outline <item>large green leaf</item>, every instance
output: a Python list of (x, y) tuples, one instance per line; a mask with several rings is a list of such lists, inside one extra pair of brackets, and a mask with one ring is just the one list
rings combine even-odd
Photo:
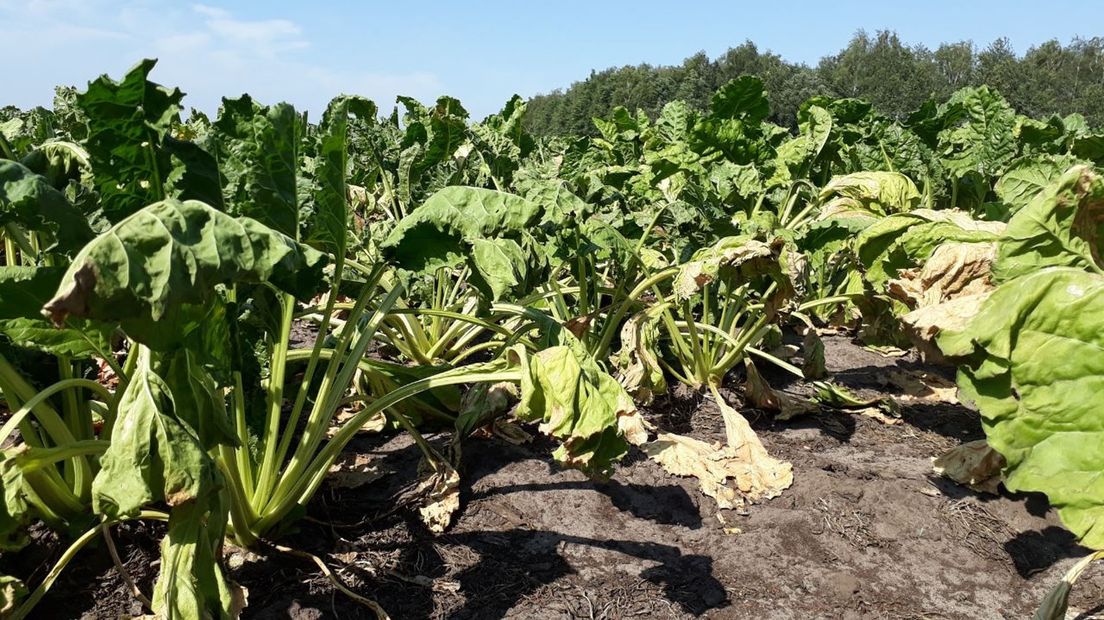
[(225, 182), (223, 188), (227, 211), (233, 215), (250, 217), (290, 237), (298, 239), (300, 219), (298, 178), (300, 166), (300, 144), (304, 130), (301, 118), (289, 104), (280, 104), (268, 107), (255, 103), (247, 94), (237, 99), (224, 99), (218, 120), (214, 123), (211, 138)]
[(1013, 134), (1016, 121), (1016, 114), (1000, 94), (985, 86), (966, 88), (955, 93), (942, 108), (942, 121), (945, 128), (939, 133), (939, 149), (943, 165), (958, 178), (973, 172), (990, 178), (1001, 173), (1016, 154), (1016, 146)]
[(172, 393), (167, 383), (151, 369), (148, 355), (145, 351), (141, 360), (119, 400), (118, 415), (110, 445), (101, 460), (101, 469), (93, 482), (93, 506), (96, 512), (111, 518), (134, 514), (150, 502), (164, 501), (174, 506), (205, 500), (220, 484), (216, 466), (193, 433), (178, 419)]
[(197, 201), (166, 200), (149, 206), (122, 221), (87, 245), (75, 258), (53, 298), (43, 308), (56, 323), (71, 315), (108, 321), (134, 321), (148, 326), (182, 304), (203, 304), (217, 295), (217, 284), (266, 281), (296, 296), (309, 296), (325, 284), (322, 272), (326, 256), (248, 217), (235, 218)]
[(403, 269), (416, 273), (429, 274), (442, 267), (456, 266), (470, 260), (475, 276), (473, 283), (495, 299), (499, 299), (508, 291), (531, 277), (535, 246), (529, 229), (537, 225), (542, 210), (539, 205), (515, 195), (484, 189), (455, 186), (442, 189), (401, 221), (380, 245), (386, 256)]
[(216, 509), (209, 510), (205, 503), (193, 501), (173, 508), (170, 514), (167, 533), (161, 544), (161, 570), (153, 594), (153, 607), (160, 618), (185, 620), (195, 618), (212, 618), (229, 619), (237, 617), (236, 610), (240, 610), (241, 601), (235, 601), (228, 582), (220, 567), (219, 558), (226, 523), (225, 510), (216, 503)]
[(311, 214), (306, 223), (305, 241), (335, 256), (344, 257), (350, 230), (350, 211), (347, 203), (348, 143), (349, 118), (351, 114), (363, 120), (374, 120), (377, 109), (372, 102), (361, 97), (343, 96), (332, 101), (323, 116), (319, 131), (312, 175)]
[(95, 236), (83, 214), (66, 199), (64, 195), (49, 184), (45, 178), (34, 173), (20, 163), (0, 159), (0, 225), (15, 224), (26, 230), (47, 233), (56, 243), (56, 249), (66, 253), (75, 251)]
[(178, 122), (183, 94), (177, 89), (167, 89), (146, 79), (157, 61), (148, 59), (138, 63), (119, 83), (104, 75), (90, 83), (86, 92), (77, 95), (77, 104), (86, 118), (88, 133), (85, 143), (103, 215), (112, 222), (117, 222), (151, 203), (167, 198), (211, 200), (212, 177), (218, 178), (213, 158), (194, 146), (170, 138), (169, 133), (174, 123)]
[(1104, 238), (1104, 180), (1087, 166), (1078, 166), (1071, 169), (1035, 197), (1032, 201), (1012, 217), (999, 247), (998, 260), (994, 267), (994, 274), (998, 280), (1008, 280), (1048, 266), (1067, 266), (1100, 272), (1103, 265), (1100, 254)]
[(1104, 410), (1099, 406), (1104, 390), (1104, 277), (1075, 268), (1051, 267), (1026, 274), (999, 286), (964, 330), (940, 335), (938, 343), (944, 354), (962, 358), (958, 383), (964, 395), (979, 406), (988, 441), (1007, 461), (1005, 485), (1012, 491), (1044, 492), (1067, 526), (1089, 547), (1104, 550), (1104, 449)]
[(711, 102), (711, 115), (717, 118), (737, 118), (752, 123), (757, 123), (765, 119), (770, 113), (769, 102), (764, 91), (763, 84), (759, 77), (744, 75), (730, 81), (721, 87), (713, 96)]
[(995, 184), (994, 190), (1001, 201), (1007, 204), (1011, 213), (1015, 213), (1027, 205), (1049, 185), (1060, 178), (1064, 172), (1078, 161), (1070, 156), (1049, 156), (1026, 157), (1015, 162)]

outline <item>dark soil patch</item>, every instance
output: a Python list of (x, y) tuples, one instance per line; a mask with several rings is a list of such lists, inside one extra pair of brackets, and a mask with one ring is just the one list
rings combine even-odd
[[(975, 414), (958, 405), (916, 404), (902, 409), (903, 424), (885, 425), (870, 418), (825, 411), (786, 423), (746, 410), (771, 453), (794, 463), (795, 483), (780, 497), (723, 518), (742, 533), (725, 533), (712, 500), (700, 494), (694, 480), (673, 478), (639, 453), (631, 454), (608, 482), (596, 482), (552, 463), (547, 445), (513, 446), (494, 440), (471, 440), (465, 446), (461, 512), (449, 532), (435, 537), (424, 529), (409, 506), (393, 511), (391, 498), (414, 480), (418, 452), (404, 437), (363, 436), (350, 449), (375, 455), (389, 476), (354, 490), (323, 489), (311, 506), (310, 516), (280, 542), (323, 556), (352, 588), (377, 600), (395, 618), (1026, 618), (1077, 557), (1085, 555), (1039, 496), (981, 496), (931, 476), (930, 459), (958, 443), (983, 436)], [(371, 618), (371, 613), (334, 589), (308, 562), (275, 554), (264, 557), (237, 553), (230, 558), (232, 578), (250, 590), (246, 618)], [(39, 609), (42, 618), (112, 618), (135, 610), (103, 549), (86, 551)], [(827, 339), (828, 364), (838, 380), (867, 397), (887, 393), (886, 371), (918, 364), (911, 358), (884, 358), (836, 337)], [(655, 402), (648, 415), (660, 426), (709, 440), (724, 436), (714, 404), (690, 393)], [(121, 552), (147, 595), (156, 571), (153, 531), (136, 527), (117, 532)], [(1071, 604), (1083, 613), (1104, 602), (1104, 569), (1093, 567), (1076, 586)], [(50, 554), (45, 542), (23, 553)]]

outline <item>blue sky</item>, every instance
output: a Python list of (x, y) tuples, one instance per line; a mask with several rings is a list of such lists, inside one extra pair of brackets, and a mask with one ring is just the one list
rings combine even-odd
[(856, 2), (730, 2), (561, 0), (557, 2), (515, 1), (326, 2), (170, 2), (161, 0), (0, 0), (0, 37), (8, 57), (0, 90), (0, 104), (49, 105), (55, 84), (83, 85), (103, 72), (117, 77), (141, 57), (161, 58), (153, 79), (188, 92), (186, 104), (213, 113), (222, 97), (248, 92), (265, 102), (284, 100), (317, 113), (332, 96), (344, 92), (369, 96), (387, 109), (399, 93), (430, 101), (440, 94), (458, 96), (476, 117), (494, 111), (515, 92), (527, 97), (585, 78), (591, 69), (634, 63), (673, 64), (700, 50), (714, 57), (748, 38), (790, 60), (814, 64), (823, 56), (840, 50), (857, 30), (895, 29), (905, 41), (934, 47), (943, 41), (971, 40), (981, 48), (999, 36), (1008, 36), (1018, 53), (1045, 40), (1104, 35), (1104, 2), (1059, 0), (1045, 2), (1003, 1)]

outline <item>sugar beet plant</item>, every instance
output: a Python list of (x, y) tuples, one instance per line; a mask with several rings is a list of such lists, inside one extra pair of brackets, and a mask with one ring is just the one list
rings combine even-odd
[[(813, 97), (799, 109), (797, 132), (768, 123), (769, 104), (759, 79), (744, 75), (720, 89), (704, 111), (673, 101), (655, 118), (619, 108), (595, 122), (598, 138), (535, 138), (524, 131), (525, 103), (516, 96), (497, 114), (473, 123), (459, 101), (443, 96), (431, 107), (401, 96), (389, 116), (361, 97), (338, 97), (315, 124), (286, 104), (263, 106), (247, 96), (224, 100), (217, 118), (179, 118), (181, 94), (148, 81), (149, 60), (117, 82), (101, 77), (82, 92), (61, 88), (53, 109), (0, 115), (0, 333), (0, 389), (9, 412), (0, 431), (1, 536), (5, 551), (25, 544), (29, 524), (39, 520), (71, 541), (51, 571), (29, 591), (15, 576), (2, 578), (3, 611), (24, 618), (83, 547), (100, 539), (113, 554), (112, 527), (130, 518), (167, 521), (159, 579), (147, 606), (165, 618), (234, 617), (246, 601), (221, 567), (226, 544), (267, 549), (303, 513), (354, 434), (368, 427), (408, 432), (424, 457), (419, 514), (433, 532), (447, 528), (458, 506), (463, 439), (481, 427), (520, 438), (519, 424), (531, 423), (558, 442), (558, 461), (603, 476), (633, 445), (674, 475), (693, 476), (722, 510), (781, 495), (793, 480), (792, 466), (769, 455), (732, 397), (785, 419), (819, 407), (872, 407), (827, 380), (819, 333), (848, 330), (872, 347), (916, 347), (931, 360), (958, 365), (962, 394), (976, 405), (1008, 489), (1045, 492), (1071, 530), (1096, 553), (1078, 565), (1040, 608), (1040, 617), (1062, 617), (1070, 584), (1101, 550), (1100, 454), (1084, 449), (1101, 425), (1092, 407), (1095, 292), (1101, 275), (1099, 209), (1104, 137), (1075, 115), (1037, 120), (1019, 115), (992, 89), (970, 87), (898, 121), (880, 116), (861, 100)], [(725, 446), (663, 430), (639, 412), (677, 383), (712, 398), (727, 431)], [(813, 383), (810, 399), (775, 390), (764, 380), (766, 364)], [(423, 435), (435, 429), (453, 434), (445, 451)], [(336, 583), (382, 616), (383, 609)]]

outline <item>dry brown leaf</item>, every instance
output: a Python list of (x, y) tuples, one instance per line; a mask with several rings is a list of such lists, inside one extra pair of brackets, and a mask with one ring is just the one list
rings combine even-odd
[[(339, 431), (342, 426), (360, 412), (359, 408), (346, 407), (338, 411), (332, 422), (330, 427), (327, 431), (327, 436), (331, 438)], [(368, 419), (358, 430), (359, 433), (377, 433), (385, 429), (387, 424), (386, 416), (383, 412), (379, 412)]]
[(901, 270), (898, 278), (888, 282), (888, 293), (906, 304), (912, 310), (901, 319), (908, 330), (911, 339), (926, 359), (941, 360), (942, 356), (935, 344), (935, 338), (941, 331), (959, 329), (978, 312), (981, 304), (994, 290), (991, 273), (997, 250), (997, 243), (973, 243), (950, 242), (939, 245), (920, 269)]
[(352, 453), (346, 455), (331, 466), (327, 478), (328, 483), (335, 488), (357, 488), (379, 479), (388, 473), (380, 467), (379, 460), (369, 455), (361, 453)]
[(671, 474), (678, 476), (692, 476), (698, 478), (702, 492), (716, 500), (719, 507), (723, 509), (737, 508), (743, 505), (743, 501), (733, 488), (727, 487), (727, 479), (747, 475), (748, 466), (742, 465), (724, 454), (723, 449), (700, 440), (671, 433), (660, 433), (657, 439), (640, 447), (644, 452)]
[(775, 498), (793, 483), (793, 471), (790, 463), (770, 457), (762, 443), (744, 417), (715, 394), (715, 400), (721, 411), (726, 430), (727, 445), (724, 450), (749, 466), (747, 475), (736, 477), (737, 488), (752, 500)]
[(934, 342), (938, 334), (944, 331), (961, 331), (978, 312), (982, 303), (987, 299), (991, 291), (983, 293), (958, 297), (936, 304), (918, 308), (901, 317), (901, 321), (908, 330), (910, 338), (916, 345), (925, 360), (937, 362), (943, 361), (943, 356)]
[(696, 439), (671, 433), (659, 433), (657, 440), (641, 445), (642, 450), (672, 475), (698, 477), (702, 492), (716, 500), (720, 509), (732, 509), (742, 507), (744, 499), (755, 501), (776, 497), (793, 483), (792, 464), (771, 457), (742, 415), (718, 398), (718, 404), (725, 422), (728, 445), (718, 446)]
[(418, 491), (425, 494), (424, 500), (419, 508), (419, 514), (424, 524), (434, 533), (444, 532), (450, 524), (453, 515), (459, 509), (460, 501), (460, 477), (457, 471), (442, 459), (436, 459), (431, 466), (433, 471), (419, 486)]
[(228, 585), (230, 590), (231, 599), (230, 610), (230, 618), (235, 619), (239, 618), (244, 610), (248, 605), (248, 600), (249, 592), (247, 588), (231, 580)]
[(641, 446), (648, 441), (650, 427), (636, 409), (628, 413), (622, 412), (617, 415), (617, 422), (618, 430), (629, 443), (636, 446)]
[(958, 403), (956, 384), (935, 374), (923, 372), (914, 372), (902, 370), (892, 370), (886, 376), (887, 380), (893, 385), (902, 390), (905, 394), (895, 397), (900, 401), (906, 402), (913, 401), (919, 401), (940, 402), (954, 404)]
[(899, 278), (888, 282), (889, 293), (913, 308), (934, 305), (957, 297), (980, 294), (992, 290), (991, 268), (996, 256), (997, 243), (971, 243), (949, 242), (938, 246), (920, 269), (900, 270)]
[(892, 417), (886, 414), (882, 408), (877, 406), (871, 406), (857, 409), (848, 409), (844, 411), (849, 414), (860, 415), (871, 418), (886, 425), (894, 425), (899, 424), (903, 421), (899, 418)]
[(975, 440), (958, 446), (939, 457), (932, 459), (934, 473), (964, 485), (975, 491), (998, 495), (998, 486), (1002, 480), (1002, 470), (1005, 464), (1003, 456), (989, 446), (985, 440)]

